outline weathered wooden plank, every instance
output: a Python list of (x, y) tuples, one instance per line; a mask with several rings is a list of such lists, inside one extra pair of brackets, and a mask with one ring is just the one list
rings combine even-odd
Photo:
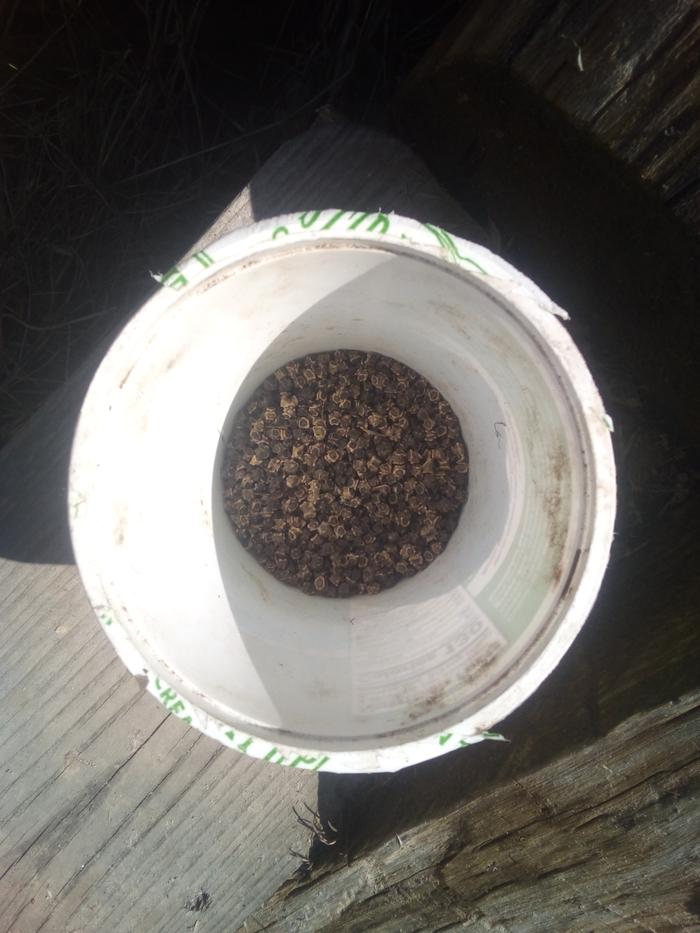
[(308, 834), (297, 824), (291, 808), (304, 802), (316, 805), (316, 776), (260, 764), (225, 750), (168, 714), (127, 675), (92, 615), (73, 567), (6, 563), (2, 587), (3, 640), (0, 655), (2, 696), (0, 799), (0, 929), (11, 931), (176, 929), (184, 926), (183, 904), (202, 887), (212, 896), (210, 929), (226, 929), (226, 917), (241, 917), (292, 871), (297, 862), (288, 848), (305, 849)]
[(499, 0), (479, 0), (464, 7), (419, 64), (415, 76), (423, 78), (443, 66), (453, 65), (461, 61), (466, 49), (485, 61), (507, 65), (537, 31), (543, 21), (555, 10), (560, 7), (561, 0)]
[[(94, 618), (73, 565), (67, 525), (66, 480), (71, 440), (79, 408), (99, 353), (62, 391), (56, 394), (0, 455), (0, 869), (0, 929), (20, 933), (73, 930), (168, 931), (191, 928), (199, 916), (202, 931), (227, 930), (241, 922), (292, 873), (299, 860), (289, 850), (307, 851), (310, 837), (293, 815), (292, 805), (317, 805), (317, 775), (264, 764), (223, 748), (166, 713), (123, 668)], [(285, 146), (256, 176), (201, 242), (249, 221), (284, 212), (339, 205), (361, 210), (395, 210), (470, 233), (476, 228), (402, 143), (369, 130), (338, 123), (321, 127)], [(206, 914), (187, 914), (182, 906), (202, 888), (212, 897)]]
[(482, 0), (466, 7), (416, 70), (413, 83), (435, 82), (443, 72), (482, 63), (506, 69), (575, 124), (585, 128), (614, 155), (633, 168), (639, 177), (654, 186), (678, 216), (700, 228), (696, 199), (700, 175), (700, 76), (697, 65), (700, 55), (700, 6), (696, 0), (670, 0), (660, 3), (655, 0), (610, 0), (594, 4), (565, 0), (504, 0)]
[(580, 933), (608, 929), (625, 933), (642, 929), (665, 933), (699, 928), (700, 908), (697, 885), (700, 850), (697, 828), (700, 810), (700, 693), (694, 692), (649, 714), (633, 717), (603, 738), (539, 770), (486, 791), (441, 819), (430, 821), (387, 840), (375, 850), (341, 858), (289, 884), (242, 929), (246, 931), (330, 931), (348, 933), (456, 930), (538, 933), (543, 930), (565, 930)]

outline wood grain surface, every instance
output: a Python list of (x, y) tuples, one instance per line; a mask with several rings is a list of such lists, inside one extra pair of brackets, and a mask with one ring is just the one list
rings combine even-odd
[(467, 5), (418, 67), (413, 80), (420, 85), (439, 83), (441, 74), (478, 63), (508, 70), (539, 96), (587, 131), (657, 191), (674, 212), (700, 234), (700, 40), (700, 4), (695, 0), (607, 0), (587, 4), (574, 0), (478, 0)]
[[(318, 776), (256, 761), (224, 748), (167, 714), (125, 671), (91, 612), (72, 559), (67, 523), (66, 478), (73, 431), (83, 396), (99, 357), (99, 352), (0, 454), (0, 930), (16, 933), (79, 931), (230, 931), (246, 919), (300, 864), (290, 849), (306, 854), (311, 836), (296, 818), (291, 807), (318, 806)], [(248, 222), (291, 211), (340, 206), (358, 210), (391, 210), (434, 222), (470, 236), (477, 229), (403, 144), (370, 130), (334, 122), (315, 129), (282, 147), (193, 248)], [(198, 912), (184, 909), (202, 890), (210, 897), (208, 909)]]
[(327, 933), (413, 933), (417, 931), (458, 931), (523, 933), (600, 931), (673, 933), (698, 929), (700, 918), (700, 843), (697, 832), (700, 813), (700, 693), (696, 692), (649, 714), (633, 717), (600, 740), (537, 771), (506, 782), (448, 813), (390, 838), (368, 853), (336, 861), (285, 887), (255, 918), (259, 925), (248, 924), (239, 932), (298, 933), (311, 930)]

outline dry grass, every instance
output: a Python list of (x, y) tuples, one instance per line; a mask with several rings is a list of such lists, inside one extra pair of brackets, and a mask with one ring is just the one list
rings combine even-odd
[(0, 47), (0, 204), (2, 307), (0, 357), (0, 443), (9, 437), (52, 389), (63, 382), (93, 345), (122, 322), (154, 288), (148, 271), (165, 268), (195, 237), (253, 172), (258, 158), (274, 143), (270, 133), (253, 132), (203, 98), (194, 50), (206, 3), (205, 2), (142, 3), (131, 9), (137, 41), (125, 41), (125, 36), (89, 4), (75, 2), (48, 6), (33, 25), (35, 32), (26, 36), (18, 27), (19, 3), (6, 24)]
[[(457, 0), (445, 0), (428, 14), (419, 2), (398, 6), (390, 0), (332, 0), (311, 14), (299, 0), (281, 3), (278, 14), (211, 0), (7, 0), (0, 31), (0, 445), (10, 437), (52, 390), (65, 381), (95, 344), (115, 330), (147, 297), (154, 285), (149, 272), (163, 270), (195, 240), (279, 144), (308, 125), (319, 108), (330, 103), (345, 109), (353, 118), (378, 120), (399, 74), (412, 65), (454, 9)], [(240, 18), (258, 16), (250, 26)]]

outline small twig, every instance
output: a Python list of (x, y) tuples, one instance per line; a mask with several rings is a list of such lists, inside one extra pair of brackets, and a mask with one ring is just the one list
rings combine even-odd
[[(295, 807), (291, 807), (298, 822), (311, 832), (315, 838), (319, 840), (322, 844), (329, 846), (335, 845), (337, 840), (331, 837), (323, 823), (319, 814), (304, 801), (304, 805), (311, 815), (313, 820), (309, 820), (298, 813)], [(337, 834), (338, 831), (328, 819), (325, 824), (332, 832)]]
[(19, 67), (12, 65), (13, 73), (11, 77), (0, 86), (0, 93), (5, 92), (10, 86), (49, 46), (55, 39), (66, 27), (81, 7), (77, 6), (65, 20), (56, 28), (23, 65)]
[(313, 833), (314, 831), (314, 827), (312, 823), (308, 820), (299, 814), (295, 807), (292, 807), (293, 812), (298, 822), (303, 826)]
[(312, 862), (308, 857), (303, 855), (290, 847), (289, 849), (289, 853), (300, 860), (301, 864), (299, 867), (303, 870), (306, 871), (310, 870), (312, 866)]
[(3, 315), (3, 319), (8, 319), (28, 330), (39, 332), (64, 328), (103, 316), (108, 312), (106, 310), (74, 319), (54, 324), (40, 325), (34, 325), (24, 321), (12, 314), (7, 312)]

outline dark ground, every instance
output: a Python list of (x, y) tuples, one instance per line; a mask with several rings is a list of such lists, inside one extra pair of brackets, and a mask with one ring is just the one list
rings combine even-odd
[(388, 107), (397, 86), (460, 6), (457, 0), (442, 0), (428, 8), (417, 0), (335, 0), (329, 3), (232, 3), (221, 0), (3, 0), (0, 19), (0, 446), (11, 436), (51, 392), (69, 376), (91, 348), (138, 308), (155, 286), (149, 274), (165, 269), (190, 246), (280, 144), (312, 123), (320, 109), (331, 105), (352, 119), (388, 125)]

